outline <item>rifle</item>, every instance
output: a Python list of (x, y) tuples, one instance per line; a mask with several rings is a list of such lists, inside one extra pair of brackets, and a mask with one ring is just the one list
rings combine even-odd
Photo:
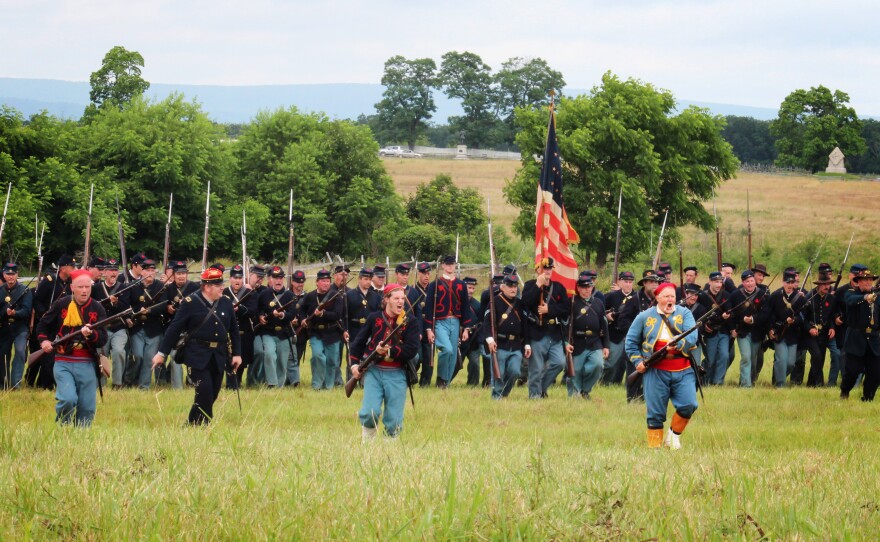
[(207, 187), (204, 234), (202, 258), (202, 272), (204, 272), (207, 267), (208, 239), (209, 233), (209, 225), (210, 193), (210, 181), (209, 179)]
[(243, 279), (245, 284), (249, 284), (249, 269), (247, 251), (247, 236), (246, 227), (247, 223), (246, 218), (246, 210), (243, 208), (243, 217), (241, 229), (242, 253)]
[[(343, 289), (337, 289), (335, 293), (328, 298), (321, 301), (315, 311), (323, 311), (332, 301), (343, 293)], [(315, 316), (314, 311), (312, 314), (307, 316), (299, 325), (295, 331), (295, 335), (299, 335), (303, 328), (307, 327), (308, 325)], [(292, 300), (275, 310), (283, 310), (295, 301), (293, 298)], [(351, 279), (351, 276), (344, 286), (345, 287)]]
[(459, 260), (459, 235), (457, 232), (456, 237), (456, 247), (455, 251), (456, 269), (456, 278), (461, 278), (461, 268)]
[(0, 220), (0, 246), (2, 246), (2, 238), (6, 223), (8, 206), (11, 194), (12, 182), (9, 182), (8, 189), (3, 211), (2, 220)]
[[(344, 384), (346, 397), (350, 397), (358, 382), (369, 368), (376, 363), (377, 354), (377, 350), (373, 350), (359, 365), (361, 377), (357, 378), (353, 376)], [(402, 315), (399, 322), (384, 339), (378, 345), (392, 345), (399, 337), (400, 333), (407, 322), (406, 314), (410, 311), (405, 310)], [(407, 360), (402, 363), (408, 363)]]
[[(124, 311), (101, 320), (88, 326), (93, 330), (102, 328), (110, 325), (116, 321), (135, 314), (132, 308), (130, 307)], [(51, 344), (53, 348), (83, 334), (81, 328), (77, 330), (55, 339)], [(31, 353), (27, 359), (27, 365), (31, 366), (41, 357), (46, 353), (40, 348)], [(143, 308), (136, 314), (145, 314), (149, 309)]]
[(87, 223), (85, 237), (85, 245), (82, 265), (85, 267), (89, 265), (91, 228), (93, 203), (94, 187), (92, 183), (91, 187), (89, 204), (88, 209)]
[(747, 252), (748, 264), (748, 268), (752, 270), (752, 233), (750, 215), (750, 209), (749, 192), (747, 189), (747, 222), (748, 248)]
[(293, 204), (293, 192), (292, 188), (290, 192), (289, 213), (289, 238), (288, 243), (287, 266), (287, 276), (290, 277), (293, 272), (294, 237), (294, 225), (292, 216)]
[(173, 197), (173, 193), (170, 194), (169, 202), (168, 213), (165, 230), (165, 235), (163, 256), (163, 260), (162, 264), (163, 268), (163, 272), (168, 266), (168, 260), (170, 249), (170, 229), (172, 213)]
[[(669, 347), (698, 329), (706, 319), (721, 307), (715, 306), (697, 320), (695, 325), (669, 340), (665, 346), (655, 352), (647, 359), (642, 361), (646, 368), (650, 368), (664, 358)], [(635, 371), (627, 377), (627, 386), (635, 385), (644, 374)]]
[(128, 284), (117, 292), (110, 294), (108, 291), (108, 297), (103, 299), (98, 302), (104, 305), (110, 301), (109, 296), (113, 296), (117, 297), (123, 293), (131, 289), (137, 285), (143, 282), (144, 278), (143, 274), (139, 279)]
[(839, 286), (840, 282), (842, 278), (842, 274), (845, 268), (845, 267), (854, 237), (854, 232), (853, 232), (846, 252), (842, 263), (836, 278), (832, 291), (836, 291)]
[(122, 268), (124, 273), (128, 269), (123, 226), (121, 218), (120, 205), (119, 207), (118, 193), (116, 196), (117, 221), (118, 229), (118, 233), (120, 248)]
[(656, 270), (659, 264), (661, 254), (663, 238), (667, 222), (668, 214), (668, 209), (667, 209), (664, 216), (664, 219), (660, 234), (658, 238), (658, 242), (653, 262), (652, 263), (652, 269)]
[[(797, 295), (793, 299), (791, 304), (788, 308), (791, 313), (791, 317), (794, 317), (796, 311), (794, 310), (793, 306), (803, 295), (803, 291), (811, 273), (812, 268), (819, 255), (824, 243), (823, 242), (810, 262), (801, 284), (797, 291)], [(789, 325), (786, 318), (778, 333), (772, 329), (770, 331), (777, 335), (774, 340), (777, 343), (782, 341)], [(801, 306), (802, 309), (809, 300), (813, 294), (804, 298), (804, 302)]]
[(683, 260), (682, 246), (679, 242), (678, 246), (679, 264), (679, 276), (680, 282), (679, 284), (681, 288), (682, 292), (682, 296), (683, 298), (685, 293), (684, 289)]
[(721, 270), (722, 265), (723, 261), (722, 250), (721, 233), (719, 227), (715, 198), (713, 196), (713, 210), (715, 221), (716, 245), (716, 256), (717, 270)]
[[(495, 249), (492, 232), (492, 225), (489, 207), (489, 199), (487, 199), (488, 236), (490, 253), (490, 281), (488, 286), (490, 315), (490, 331), (493, 341), (497, 341), (496, 318), (496, 312), (494, 294), (494, 285), (491, 278), (494, 277), (496, 268), (495, 261)], [(501, 376), (500, 366), (497, 355), (497, 351), (489, 350), (492, 368), (493, 379), (500, 382)]]
[(622, 187), (621, 185), (619, 196), (617, 219), (617, 225), (613, 271), (611, 284), (617, 284), (618, 276), (620, 253), (620, 244), (622, 229), (621, 217), (622, 203)]
[[(576, 291), (571, 300), (571, 306), (568, 324), (568, 330), (567, 345), (573, 345), (573, 335), (574, 313), (575, 299), (580, 296)], [(568, 352), (566, 347), (566, 375), (569, 377), (574, 377), (575, 375), (573, 360), (573, 352)]]

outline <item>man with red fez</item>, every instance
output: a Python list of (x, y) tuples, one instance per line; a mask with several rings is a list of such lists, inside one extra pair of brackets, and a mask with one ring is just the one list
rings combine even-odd
[[(694, 326), (695, 322), (691, 311), (675, 303), (675, 286), (667, 281), (657, 286), (655, 293), (656, 305), (642, 312), (635, 318), (626, 338), (626, 351), (637, 372), (644, 374), (644, 394), (647, 410), (647, 435), (649, 448), (658, 448), (663, 444), (672, 449), (681, 448), (680, 436), (697, 408), (696, 379), (689, 360), (690, 352), (696, 348), (698, 333), (694, 331), (668, 347), (664, 358), (649, 368), (644, 363), (653, 353), (667, 345), (671, 339)], [(675, 409), (670, 428), (664, 443), (663, 428), (670, 399)]]
[[(378, 421), (381, 414), (387, 437), (396, 438), (402, 428), (407, 386), (407, 378), (404, 366), (418, 352), (420, 326), (406, 305), (406, 295), (402, 285), (390, 284), (383, 289), (383, 309), (370, 315), (351, 344), (352, 372), (355, 378), (363, 378), (364, 396), (359, 415), (364, 440), (370, 440), (376, 437)], [(372, 364), (363, 372), (360, 365), (373, 355)], [(399, 326), (403, 326), (393, 336), (393, 331)]]
[[(107, 317), (102, 305), (91, 298), (92, 280), (89, 270), (73, 270), (70, 275), (73, 294), (61, 297), (55, 301), (36, 326), (36, 336), (42, 350), (47, 354), (54, 352), (54, 377), (56, 384), (56, 420), (65, 425), (72, 423), (81, 427), (89, 427), (93, 421), (96, 409), (96, 396), (99, 375), (97, 362), (100, 350), (107, 340), (106, 329), (92, 329), (91, 325)], [(81, 334), (64, 343), (53, 346), (52, 340), (80, 330)]]
[[(56, 261), (56, 270), (41, 277), (33, 295), (34, 322), (38, 322), (56, 300), (72, 294), (70, 279), (71, 272), (76, 269), (77, 264), (74, 258), (69, 255), (63, 255)], [(26, 373), (26, 379), (29, 386), (35, 386), (45, 389), (54, 389), (55, 385), (53, 374), (53, 363), (54, 355), (43, 355), (39, 361), (28, 367)], [(40, 348), (40, 344), (36, 337), (36, 333), (32, 333), (30, 347), (32, 352)]]
[[(159, 351), (151, 360), (154, 368), (164, 365), (167, 354), (177, 347), (176, 361), (188, 366), (189, 376), (195, 387), (195, 398), (188, 420), (191, 425), (209, 424), (213, 416), (213, 406), (220, 392), (224, 372), (228, 366), (231, 371), (236, 371), (241, 364), (241, 343), (237, 320), (232, 301), (223, 295), (223, 273), (217, 268), (207, 268), (201, 275), (200, 291), (187, 296), (181, 301), (178, 309), (162, 340)], [(184, 344), (177, 344), (183, 332), (187, 334)]]

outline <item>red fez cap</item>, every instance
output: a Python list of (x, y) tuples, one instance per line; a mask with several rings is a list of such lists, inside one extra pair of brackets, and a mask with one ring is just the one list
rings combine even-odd
[(71, 282), (81, 276), (88, 276), (91, 280), (91, 272), (87, 269), (76, 269), (70, 273)]
[(397, 290), (403, 290), (405, 286), (396, 283), (392, 283), (386, 285), (383, 290), (383, 295), (387, 297), (393, 292)]
[(216, 268), (209, 268), (201, 273), (201, 282), (205, 284), (219, 284), (223, 282), (223, 272)]
[(655, 297), (659, 295), (663, 290), (667, 289), (671, 289), (675, 290), (675, 285), (669, 282), (664, 282), (660, 284), (659, 284), (655, 290), (654, 293)]

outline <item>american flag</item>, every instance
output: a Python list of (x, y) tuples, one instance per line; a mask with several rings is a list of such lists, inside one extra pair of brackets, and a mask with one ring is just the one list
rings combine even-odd
[(551, 104), (548, 133), (540, 181), (537, 192), (535, 251), (536, 266), (548, 256), (556, 260), (552, 279), (561, 283), (570, 293), (574, 292), (578, 274), (577, 264), (568, 245), (580, 243), (579, 236), (569, 223), (563, 202), (562, 193), (563, 185), (561, 160), (556, 136), (555, 113)]

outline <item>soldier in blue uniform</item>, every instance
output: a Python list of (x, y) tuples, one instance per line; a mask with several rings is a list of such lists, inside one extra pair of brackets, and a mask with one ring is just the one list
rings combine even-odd
[(640, 312), (639, 304), (633, 289), (634, 273), (630, 271), (621, 271), (618, 276), (616, 284), (618, 288), (610, 292), (606, 298), (606, 317), (609, 322), (610, 352), (603, 371), (603, 384), (620, 384), (623, 377), (628, 359), (625, 353), (625, 338), (631, 325), (635, 318)]
[(570, 322), (572, 342), (566, 345), (566, 350), (573, 356), (574, 377), (568, 380), (569, 396), (579, 395), (589, 400), (591, 391), (602, 375), (604, 360), (608, 358), (610, 345), (608, 323), (605, 316), (605, 304), (595, 296), (593, 278), (587, 271), (579, 275), (576, 293), (571, 300)]
[(534, 399), (547, 398), (548, 389), (565, 366), (565, 357), (561, 321), (568, 316), (569, 297), (564, 286), (551, 278), (555, 264), (552, 258), (547, 257), (537, 265), (537, 278), (526, 282), (523, 289), (522, 299), (525, 310), (529, 313), (532, 354), (529, 365), (528, 385), (529, 389), (529, 398)]
[[(56, 300), (64, 296), (72, 294), (70, 283), (70, 275), (76, 269), (77, 263), (75, 259), (68, 255), (63, 255), (56, 261), (56, 270), (45, 275), (40, 281), (33, 296), (34, 322), (38, 322)], [(53, 373), (53, 354), (49, 353), (27, 368), (25, 377), (28, 385), (50, 390), (56, 388)], [(31, 336), (30, 350), (34, 351), (41, 348), (34, 332)]]
[(335, 365), (339, 359), (342, 334), (342, 329), (339, 321), (341, 317), (344, 304), (340, 296), (331, 290), (330, 272), (323, 269), (317, 272), (316, 289), (306, 294), (298, 311), (298, 318), (309, 329), (311, 350), (312, 388), (316, 390), (331, 389), (335, 386)]
[(498, 360), (500, 378), (496, 380), (490, 370), (493, 399), (499, 400), (508, 396), (520, 374), (523, 358), (528, 359), (532, 354), (529, 333), (529, 324), (522, 300), (517, 297), (519, 276), (513, 273), (508, 275), (502, 275), (502, 281), (497, 292), (492, 292), (495, 308), (495, 336), (492, 335), (492, 326), (491, 309), (487, 303), (487, 310), (483, 321), (484, 339), (490, 354), (494, 352)]
[(160, 281), (156, 280), (156, 262), (151, 259), (145, 259), (141, 264), (141, 276), (144, 280), (132, 288), (130, 299), (132, 309), (137, 312), (149, 307), (148, 313), (136, 316), (133, 321), (133, 326), (130, 330), (131, 350), (134, 360), (131, 371), (125, 370), (124, 383), (128, 380), (133, 384), (144, 390), (151, 388), (152, 372), (151, 360), (159, 348), (164, 329), (163, 320), (167, 305), (163, 303), (165, 287)]
[(461, 280), (466, 284), (468, 293), (468, 301), (470, 305), (470, 310), (474, 316), (472, 320), (472, 326), (469, 330), (469, 340), (461, 343), (460, 352), (463, 359), (462, 361), (467, 360), (467, 385), (473, 387), (480, 385), (480, 365), (481, 341), (480, 337), (482, 329), (482, 318), (479, 317), (480, 303), (474, 294), (476, 290), (477, 279), (473, 277), (465, 277)]
[[(121, 291), (125, 286), (118, 281), (119, 271), (119, 262), (113, 258), (105, 261), (102, 267), (102, 278), (93, 284), (91, 297), (102, 304), (109, 317), (124, 312), (130, 307), (131, 290)], [(101, 354), (111, 359), (111, 375), (113, 388), (121, 388), (123, 384), (123, 377), (125, 370), (126, 354), (129, 341), (129, 325), (133, 322), (129, 320), (117, 320), (106, 328), (108, 337)]]
[[(307, 328), (303, 327), (297, 332), (300, 323), (299, 319), (295, 317), (290, 324), (292, 331), (294, 335), (291, 340), (293, 347), (288, 364), (288, 384), (297, 387), (300, 385), (300, 367), (305, 355), (309, 337), (309, 332)], [(304, 287), (306, 276), (302, 270), (297, 270), (292, 273), (289, 286), (294, 300), (291, 306), (295, 308), (295, 312), (298, 313), (306, 294)]]
[(14, 262), (8, 262), (2, 268), (3, 282), (0, 288), (0, 357), (3, 361), (3, 368), (0, 377), (0, 388), (7, 388), (18, 389), (24, 373), (25, 357), (27, 350), (27, 339), (33, 303), (33, 295), (30, 289), (18, 281), (18, 265)]
[(250, 371), (252, 366), (254, 353), (254, 326), (253, 319), (256, 318), (258, 301), (255, 291), (244, 284), (244, 269), (242, 265), (235, 265), (230, 270), (230, 282), (228, 287), (224, 288), (222, 295), (232, 300), (241, 339), (242, 364), (232, 373), (227, 375), (227, 389), (238, 389), (242, 382), (242, 376), (246, 367)]
[(417, 277), (414, 289), (418, 295), (419, 301), (416, 308), (422, 316), (419, 320), (421, 333), (420, 334), (420, 344), (417, 356), (417, 363), (420, 367), (419, 374), (419, 387), (425, 387), (430, 386), (433, 375), (432, 347), (425, 332), (424, 311), (427, 301), (427, 288), (431, 281), (431, 275), (432, 267), (429, 262), (421, 262), (416, 265), (417, 273)]
[(864, 373), (862, 401), (873, 401), (880, 381), (880, 314), (877, 303), (877, 293), (871, 284), (879, 278), (863, 265), (853, 278), (856, 287), (846, 291), (845, 298), (847, 331), (844, 343), (846, 355), (846, 365), (842, 380), (840, 398), (847, 399), (860, 374)]
[(224, 372), (228, 364), (233, 372), (242, 364), (241, 344), (237, 321), (232, 301), (222, 295), (223, 285), (223, 274), (218, 268), (208, 268), (201, 275), (200, 291), (184, 297), (175, 316), (164, 335), (159, 351), (152, 359), (153, 367), (163, 365), (167, 356), (176, 345), (182, 333), (186, 332), (187, 336), (182, 351), (176, 352), (180, 360), (188, 366), (188, 373), (195, 387), (195, 399), (188, 418), (190, 425), (202, 425), (210, 423), (213, 416), (213, 405), (219, 395)]
[(259, 323), (257, 331), (262, 343), (264, 354), (264, 369), (267, 386), (280, 388), (284, 386), (287, 380), (287, 368), (292, 347), (292, 331), (290, 325), (295, 316), (296, 310), (293, 294), (284, 287), (284, 270), (278, 266), (273, 266), (269, 273), (269, 286), (260, 295), (258, 302)]
[[(176, 260), (169, 264), (173, 272), (173, 281), (166, 289), (165, 293), (168, 304), (166, 308), (165, 323), (166, 328), (173, 320), (179, 306), (183, 299), (199, 290), (198, 284), (188, 279), (188, 269), (186, 261)], [(156, 383), (170, 383), (174, 389), (181, 389), (183, 385), (183, 372), (180, 364), (174, 363), (169, 367), (165, 367), (156, 374)]]

